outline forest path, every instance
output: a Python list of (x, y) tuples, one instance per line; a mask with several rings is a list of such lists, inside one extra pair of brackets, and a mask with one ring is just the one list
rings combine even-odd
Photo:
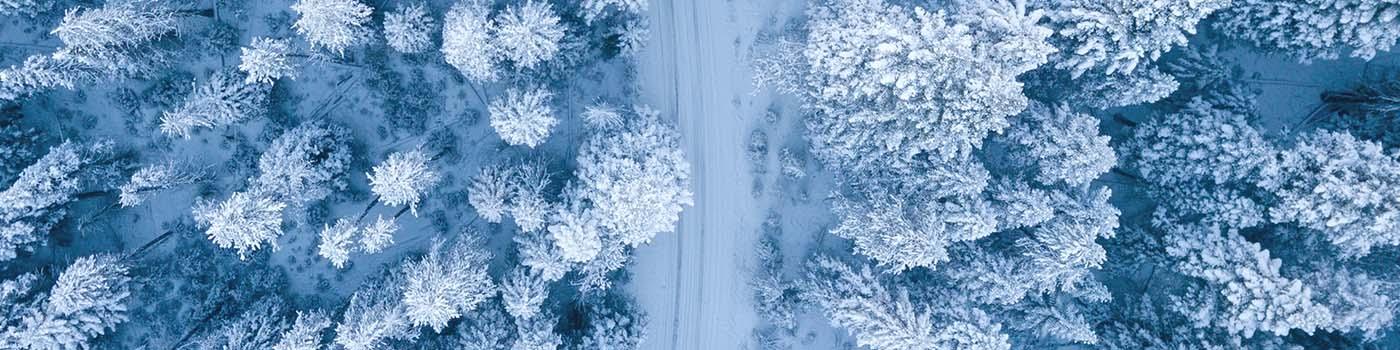
[(682, 146), (692, 164), (691, 176), (695, 205), (683, 212), (677, 233), (659, 235), (651, 244), (637, 249), (630, 287), (649, 316), (648, 336), (643, 349), (747, 349), (756, 316), (750, 301), (749, 272), (759, 219), (760, 202), (749, 193), (753, 179), (742, 147), (750, 126), (738, 103), (751, 88), (749, 71), (736, 46), (739, 31), (749, 26), (735, 25), (737, 20), (757, 20), (757, 16), (737, 19), (729, 1), (660, 0), (650, 6), (651, 40), (639, 61), (639, 75), (644, 101), (677, 120)]

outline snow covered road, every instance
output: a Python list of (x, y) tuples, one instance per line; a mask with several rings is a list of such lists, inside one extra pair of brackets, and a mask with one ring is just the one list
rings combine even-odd
[(664, 234), (637, 251), (631, 288), (650, 316), (649, 334), (644, 349), (747, 349), (756, 317), (751, 304), (748, 282), (761, 205), (749, 192), (752, 179), (743, 146), (752, 114), (743, 111), (739, 102), (751, 88), (749, 71), (736, 46), (738, 36), (757, 15), (736, 19), (730, 1), (660, 0), (651, 5), (651, 40), (638, 65), (644, 100), (678, 121), (683, 147), (693, 166), (691, 174), (695, 205), (683, 213), (677, 234)]

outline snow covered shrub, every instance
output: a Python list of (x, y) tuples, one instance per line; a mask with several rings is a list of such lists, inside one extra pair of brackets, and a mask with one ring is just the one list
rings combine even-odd
[(1255, 128), (1248, 123), (1242, 115), (1214, 108), (1197, 99), (1178, 112), (1157, 117), (1134, 128), (1134, 137), (1125, 145), (1126, 167), (1137, 170), (1138, 176), (1151, 183), (1163, 185), (1198, 183), (1220, 184), (1256, 178), (1269, 171), (1274, 151)]
[(1346, 133), (1321, 131), (1304, 136), (1292, 149), (1281, 152), (1277, 178), (1264, 181), (1263, 186), (1278, 198), (1269, 213), (1273, 222), (1294, 222), (1301, 226), (1321, 232), (1347, 256), (1366, 256), (1374, 246), (1400, 245), (1400, 159), (1385, 153), (1378, 143), (1357, 139)]
[(65, 206), (76, 199), (81, 183), (79, 176), (84, 167), (97, 160), (92, 150), (71, 142), (65, 142), (51, 148), (47, 154), (23, 170), (12, 184), (0, 194), (0, 262), (15, 259), (19, 252), (32, 251), (36, 245), (42, 244), (49, 232), (66, 214)]
[(196, 85), (190, 95), (175, 109), (165, 112), (160, 119), (160, 131), (169, 136), (189, 139), (196, 128), (214, 128), (227, 127), (267, 114), (267, 101), (270, 90), (267, 85), (248, 81), (239, 77), (232, 73), (218, 72), (209, 77), (203, 84)]
[(559, 23), (560, 19), (554, 12), (549, 1), (527, 0), (522, 4), (508, 6), (504, 12), (497, 16), (493, 44), (498, 47), (502, 56), (511, 61), (516, 69), (531, 69), (541, 63), (553, 59), (560, 50), (560, 44), (565, 32), (564, 26)]
[(429, 167), (427, 163), (431, 160), (427, 154), (420, 149), (415, 149), (410, 151), (393, 153), (382, 163), (374, 167), (371, 173), (367, 174), (371, 188), (380, 201), (389, 206), (398, 206), (407, 205), (413, 213), (417, 216), (416, 208), (422, 197), (440, 181), (439, 173)]
[(202, 169), (198, 169), (189, 165), (173, 162), (165, 162), (146, 166), (133, 173), (129, 181), (120, 187), (119, 202), (122, 207), (130, 208), (142, 204), (150, 195), (180, 186), (192, 184), (206, 180), (210, 176)]
[(79, 257), (60, 274), (45, 300), (35, 300), (15, 305), (12, 299), (31, 292), (35, 275), (24, 275), (0, 285), (0, 301), (6, 302), (0, 309), (3, 313), (0, 319), (6, 327), (0, 328), (0, 344), (6, 344), (6, 348), (36, 350), (83, 350), (91, 347), (90, 341), (127, 320), (127, 306), (130, 280), (128, 267), (122, 263), (119, 257), (107, 255)]
[(540, 88), (524, 91), (512, 88), (507, 90), (504, 96), (495, 100), (489, 105), (490, 123), (502, 140), (511, 145), (521, 145), (533, 148), (543, 143), (558, 122), (550, 102), (553, 94), (547, 90)]
[(581, 147), (577, 157), (578, 167), (575, 174), (579, 185), (578, 198), (591, 204), (592, 215), (597, 215), (600, 227), (609, 235), (616, 237), (631, 248), (647, 243), (658, 233), (673, 231), (683, 208), (693, 204), (690, 189), (690, 166), (680, 148), (679, 135), (673, 127), (664, 124), (652, 111), (643, 109), (630, 126), (619, 131), (594, 135)]
[(362, 42), (368, 34), (369, 29), (364, 27), (369, 21), (372, 9), (356, 0), (299, 0), (290, 8), (300, 16), (293, 25), (297, 33), (303, 36), (312, 47), (328, 50), (342, 56), (345, 50)]
[(443, 44), (441, 50), (446, 61), (470, 80), (477, 82), (490, 82), (496, 80), (499, 74), (500, 50), (492, 39), (491, 34), (496, 31), (496, 24), (489, 18), (490, 10), (482, 0), (467, 0), (458, 2), (445, 14), (442, 36)]
[(294, 79), (298, 66), (289, 57), (292, 51), (289, 40), (272, 38), (259, 37), (252, 39), (248, 47), (241, 47), (241, 52), (239, 68), (246, 76), (246, 82), (251, 83), (272, 84), (277, 80), (283, 78)]
[(350, 133), (343, 126), (312, 120), (287, 131), (273, 141), (258, 160), (259, 175), (250, 184), (252, 193), (271, 197), (292, 206), (300, 206), (323, 199), (336, 190), (342, 190), (347, 186), (346, 179), (351, 160), (349, 145)]
[(1098, 131), (1098, 119), (1086, 114), (1076, 113), (1066, 105), (1052, 106), (1033, 104), (1006, 133), (1005, 137), (1010, 148), (1011, 157), (1024, 165), (1035, 165), (1038, 172), (1036, 180), (1049, 186), (1061, 181), (1072, 186), (1084, 185), (1110, 170), (1116, 164), (1116, 157), (1109, 143), (1109, 137), (1100, 135)]
[(1035, 24), (1041, 15), (1009, 3), (969, 5), (952, 14), (887, 4), (882, 1), (836, 1), (813, 6), (809, 11), (808, 36), (805, 47), (806, 87), (803, 96), (809, 96), (819, 114), (808, 125), (814, 153), (834, 168), (853, 178), (880, 172), (909, 172), (927, 162), (956, 157), (979, 147), (986, 135), (1008, 127), (1007, 117), (1022, 112), (1028, 102), (1016, 77), (1044, 63), (1054, 49), (1044, 41), (1052, 32)]
[(1305, 63), (1320, 59), (1334, 59), (1345, 53), (1368, 61), (1381, 52), (1389, 51), (1400, 37), (1400, 4), (1386, 0), (1234, 0), (1235, 4), (1224, 11), (1215, 25), (1225, 35), (1247, 41), (1259, 47), (1288, 54)]
[(400, 53), (418, 53), (427, 51), (433, 45), (431, 33), (437, 29), (434, 20), (427, 12), (422, 4), (401, 5), (397, 10), (386, 14), (384, 18), (384, 36), (389, 46)]
[(221, 248), (235, 249), (241, 258), (246, 258), (248, 253), (258, 250), (265, 244), (277, 249), (276, 239), (281, 235), (282, 211), (287, 205), (270, 198), (244, 192), (236, 192), (224, 201), (216, 204), (209, 201), (197, 202), (193, 210), (194, 219), (201, 226), (206, 228), (206, 234), (213, 243)]
[(495, 287), (486, 271), (491, 254), (480, 249), (480, 242), (469, 232), (450, 243), (435, 241), (426, 255), (421, 258), (406, 263), (401, 267), (405, 280), (402, 287), (403, 302), (408, 320), (415, 326), (427, 326), (437, 332), (441, 332), (449, 322), (474, 309), (480, 304), (495, 294)]

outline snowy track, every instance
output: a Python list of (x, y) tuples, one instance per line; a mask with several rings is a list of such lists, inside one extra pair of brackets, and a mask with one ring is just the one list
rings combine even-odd
[(684, 211), (677, 234), (659, 235), (653, 243), (638, 250), (631, 287), (650, 316), (649, 334), (644, 349), (745, 349), (756, 318), (749, 299), (749, 263), (753, 250), (760, 206), (749, 192), (752, 181), (742, 145), (748, 130), (748, 119), (737, 104), (741, 95), (751, 90), (747, 66), (739, 58), (734, 39), (742, 27), (732, 21), (726, 1), (663, 1), (654, 2), (651, 11), (652, 39), (639, 64), (644, 100), (676, 119), (682, 134), (682, 145), (693, 166), (691, 175), (695, 206)]

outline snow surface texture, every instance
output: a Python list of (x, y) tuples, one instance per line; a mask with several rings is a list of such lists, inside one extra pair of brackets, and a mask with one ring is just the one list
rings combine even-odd
[(596, 0), (502, 0), (54, 1), (0, 0), (0, 349), (588, 349), (1223, 349), (1400, 348), (1393, 316), (1400, 302), (1400, 121), (1400, 59), (1390, 51), (1400, 36), (1400, 5), (1390, 0), (786, 0), (764, 1)]

